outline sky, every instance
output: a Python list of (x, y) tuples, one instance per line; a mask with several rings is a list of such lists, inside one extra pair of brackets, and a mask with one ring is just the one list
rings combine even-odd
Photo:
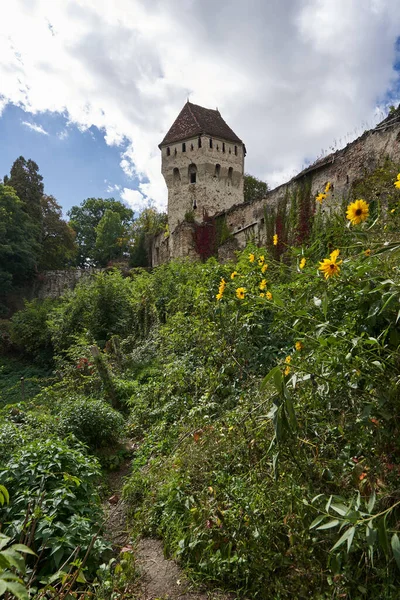
[(317, 158), (344, 145), (384, 118), (390, 105), (400, 103), (400, 2), (393, 0), (218, 0), (26, 0), (7, 2), (6, 17), (0, 20), (0, 178), (8, 173), (14, 160), (21, 155), (37, 162), (45, 183), (45, 192), (55, 196), (65, 211), (88, 197), (114, 197), (122, 200), (137, 213), (149, 204), (165, 211), (167, 191), (161, 172), (159, 144), (188, 98), (195, 103), (218, 110), (247, 147), (246, 171), (268, 182), (271, 188), (286, 181)]

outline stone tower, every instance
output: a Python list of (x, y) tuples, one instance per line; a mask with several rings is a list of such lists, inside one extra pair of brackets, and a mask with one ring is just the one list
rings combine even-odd
[(243, 143), (222, 118), (218, 110), (209, 109), (193, 104), (188, 101), (183, 108), (159, 146), (162, 154), (162, 172), (168, 188), (168, 220), (170, 232), (173, 233), (178, 224), (186, 220), (202, 222), (206, 215), (211, 216), (243, 201), (243, 186), (245, 147)]

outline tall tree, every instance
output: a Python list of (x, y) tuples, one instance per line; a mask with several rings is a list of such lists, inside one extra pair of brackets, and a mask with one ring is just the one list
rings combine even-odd
[(13, 187), (0, 184), (0, 295), (5, 302), (5, 296), (15, 286), (22, 284), (27, 279), (34, 274), (36, 266), (36, 260), (39, 250), (34, 223), (25, 210), (25, 205), (17, 196)]
[(62, 217), (62, 209), (53, 196), (44, 194), (41, 199), (41, 204), (43, 223), (43, 233), (41, 253), (39, 267), (41, 270), (54, 269), (61, 269), (70, 263), (76, 255), (77, 248), (75, 242), (75, 232), (66, 222)]
[(124, 224), (120, 214), (107, 208), (96, 229), (95, 260), (101, 266), (105, 266), (109, 260), (118, 259), (123, 257), (124, 251), (126, 251), (128, 242), (127, 233), (127, 228)]
[(165, 231), (167, 221), (167, 214), (158, 212), (154, 207), (150, 207), (143, 210), (133, 224), (131, 231), (130, 265), (136, 267), (150, 267), (151, 245), (152, 236)]
[(43, 178), (40, 174), (38, 165), (31, 159), (26, 160), (22, 155), (14, 161), (9, 176), (4, 176), (4, 184), (13, 187), (18, 197), (24, 204), (25, 209), (32, 221), (36, 226), (37, 231), (36, 233), (38, 241), (41, 241), (43, 219), (42, 218), (41, 200), (44, 192)]
[(244, 179), (244, 202), (253, 202), (260, 199), (264, 198), (267, 193), (269, 188), (267, 183), (249, 174), (245, 174)]
[(133, 220), (133, 211), (125, 206), (123, 203), (114, 199), (88, 198), (82, 202), (81, 206), (73, 206), (68, 213), (70, 220), (69, 224), (76, 233), (76, 242), (78, 246), (77, 263), (80, 266), (97, 264), (96, 248), (97, 228), (102, 218), (107, 210), (118, 214), (124, 227), (129, 227)]

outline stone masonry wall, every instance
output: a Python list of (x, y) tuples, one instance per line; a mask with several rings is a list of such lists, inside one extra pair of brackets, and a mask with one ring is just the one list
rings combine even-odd
[[(400, 115), (397, 110), (395, 115), (386, 119), (374, 129), (368, 131), (344, 148), (320, 160), (300, 173), (288, 182), (272, 190), (261, 200), (250, 203), (241, 202), (225, 210), (220, 211), (219, 214), (225, 214), (228, 228), (235, 242), (229, 241), (229, 249), (220, 248), (218, 253), (222, 260), (227, 260), (235, 248), (244, 248), (249, 238), (253, 238), (261, 245), (265, 243), (264, 207), (273, 207), (290, 194), (307, 178), (311, 183), (311, 197), (315, 197), (318, 193), (323, 191), (328, 180), (332, 185), (332, 190), (328, 198), (324, 203), (322, 210), (331, 212), (340, 201), (349, 197), (352, 185), (364, 175), (374, 170), (387, 157), (400, 164)], [(184, 235), (177, 232), (162, 243), (157, 237), (153, 246), (152, 259), (152, 267), (172, 258), (195, 255), (193, 241), (190, 237), (190, 226), (186, 226)], [(154, 249), (164, 243), (162, 254)]]
[(74, 289), (78, 282), (91, 277), (95, 274), (100, 273), (103, 269), (78, 269), (46, 271), (40, 275), (40, 276), (35, 282), (33, 288), (33, 296), (40, 299), (49, 298), (55, 298), (59, 297), (68, 289)]

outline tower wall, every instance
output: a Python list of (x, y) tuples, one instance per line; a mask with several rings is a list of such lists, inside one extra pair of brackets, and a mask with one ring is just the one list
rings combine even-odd
[[(205, 214), (211, 216), (243, 201), (244, 150), (244, 146), (213, 137), (203, 135), (199, 137), (188, 138), (183, 141), (162, 147), (162, 172), (168, 188), (168, 219), (170, 231), (173, 232), (177, 225), (185, 220), (194, 220), (201, 223)], [(195, 182), (192, 181), (195, 173)]]

